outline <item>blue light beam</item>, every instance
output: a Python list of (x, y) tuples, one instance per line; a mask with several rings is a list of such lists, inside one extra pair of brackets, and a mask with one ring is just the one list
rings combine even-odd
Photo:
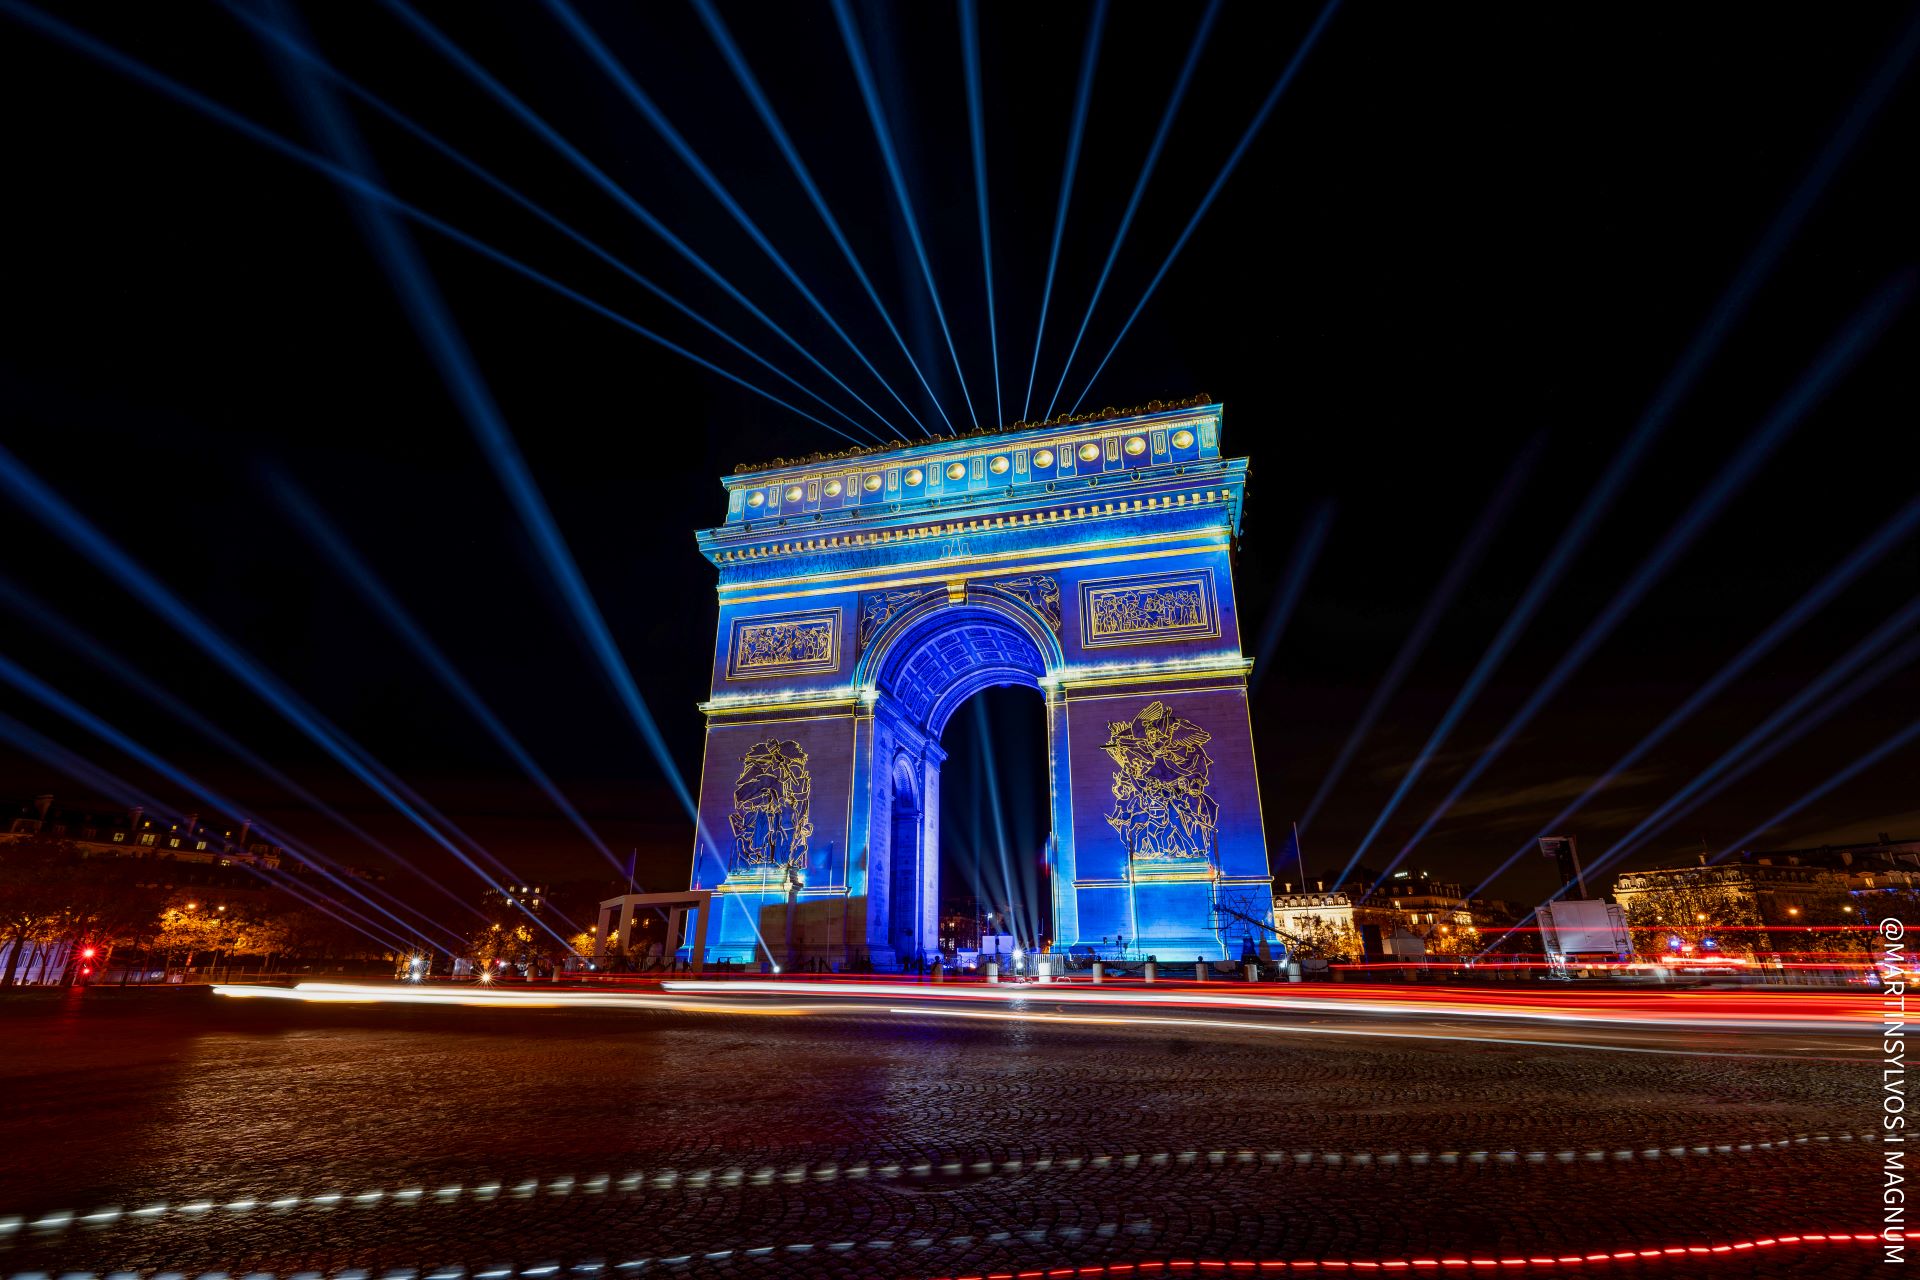
[[(1732, 784), (1746, 776), (1891, 675), (1920, 659), (1920, 638), (1912, 639), (1878, 662), (1836, 694), (1800, 716), (1799, 709), (1812, 699), (1804, 694), (1780, 710), (1769, 722), (1788, 725), (1779, 736), (1748, 752), (1730, 753), (1704, 772), (1660, 811), (1657, 822), (1637, 828), (1636, 833), (1615, 844), (1584, 873), (1591, 878), (1621, 860)], [(1883, 627), (1871, 644), (1835, 664), (1820, 680), (1820, 688), (1830, 687), (1856, 665), (1860, 655), (1883, 643), (1891, 627)], [(1574, 886), (1570, 884), (1557, 888), (1545, 900), (1478, 954), (1483, 956), (1537, 917), (1538, 911), (1565, 896)], [(1749, 833), (1731, 848), (1736, 849), (1755, 833)], [(1728, 855), (1725, 850), (1710, 861), (1718, 862)]]
[[(476, 916), (484, 917), (473, 904), (418, 869), (383, 842), (154, 681), (45, 604), (0, 577), (0, 602), (51, 635), (69, 652), (78, 654), (172, 716), (177, 722), (244, 763), (311, 810), (318, 813)], [(393, 906), (414, 913), (419, 919), (457, 939), (461, 936), (373, 882), (367, 886)], [(342, 865), (313, 849), (306, 851), (320, 870), (350, 875)], [(365, 896), (350, 879), (342, 884), (357, 896)], [(386, 909), (368, 899), (369, 904), (387, 915)], [(417, 928), (410, 922), (395, 920), (406, 928)]]
[(866, 443), (662, 335), (622, 315), (436, 217), (241, 116), (218, 103), (79, 31), (15, 0), (0, 0), (0, 10), (44, 35), (70, 47), (279, 154), (315, 170), (332, 181), (421, 224), (445, 238), (569, 300), (712, 373), (856, 444)]
[(1160, 155), (1222, 6), (1222, 0), (1209, 0), (1138, 176), (1048, 406), (1046, 417), (1051, 418), (1088, 327), (1131, 226)]
[[(20, 692), (115, 748), (218, 811), (229, 813), (241, 812), (243, 808), (230, 799), (169, 762), (7, 658), (0, 655), (0, 678)], [(425, 935), (395, 919), (395, 923), (425, 945)], [(398, 935), (388, 935), (388, 945), (398, 941)], [(402, 949), (412, 944), (401, 943)]]
[(615, 84), (689, 169), (764, 254), (925, 435), (931, 435), (926, 426), (809, 287), (730, 192), (614, 55), (565, 0), (545, 0), (547, 7)]
[(1538, 437), (1514, 460), (1440, 581), (1369, 700), (1296, 826), (1303, 835), (1334, 789), (1357, 752), (1421, 653), (1472, 570), (1477, 566), (1488, 542), (1502, 523), (1538, 461), (1542, 442)]
[(820, 218), (907, 361), (931, 403), (951, 433), (956, 433), (951, 421), (839, 223), (746, 60), (710, 0), (693, 0), (694, 7), (729, 67)]
[(1670, 798), (1652, 811), (1594, 861), (1592, 870), (1600, 870), (1615, 863), (1650, 837), (1657, 827), (1678, 816), (1679, 809), (1771, 737), (1799, 719), (1817, 699), (1822, 698), (1887, 645), (1920, 623), (1920, 597), (1913, 598), (1788, 700), (1739, 739)]
[(1596, 650), (1604, 642), (1770, 458), (1809, 411), (1819, 404), (1904, 306), (1912, 281), (1905, 275), (1885, 287), (1850, 320), (1668, 533), (1660, 541), (1545, 677), (1540, 680), (1486, 748), (1476, 752), (1460, 778), (1408, 839), (1381, 874), (1390, 875)]
[(1264, 619), (1253, 674), (1255, 686), (1261, 682), (1321, 553), (1334, 515), (1333, 503), (1324, 501), (1317, 504), (1309, 513), (1278, 592)]
[(1667, 814), (1657, 825), (1641, 835), (1633, 844), (1620, 846), (1608, 862), (1616, 864), (1744, 778), (1854, 702), (1870, 690), (1920, 659), (1920, 636), (1911, 639), (1861, 673), (1838, 692), (1793, 721), (1774, 738), (1755, 748), (1716, 780)]
[(997, 329), (989, 209), (988, 179), (983, 115), (977, 5), (976, 0), (960, 0), (959, 21), (968, 111), (969, 131), (982, 250), (983, 276), (994, 384), (996, 424), (1005, 422), (997, 344)]
[(1262, 128), (1339, 7), (1340, 0), (1329, 0), (1241, 137), (1145, 290), (1077, 399), (1073, 409), (1076, 413), (1123, 340)]
[(420, 830), (502, 895), (511, 898), (483, 869), (380, 775), (391, 771), (375, 768), (372, 756), (327, 721), (249, 655), (202, 618), (116, 546), (4, 448), (0, 446), (0, 490), (66, 540), (77, 551), (214, 660), (412, 822)]
[(955, 370), (970, 417), (977, 429), (979, 423), (937, 287), (927, 251), (916, 216), (866, 53), (847, 0), (832, 0), (835, 15), (888, 176)]
[(1920, 523), (1920, 497), (1909, 501), (1882, 527), (1749, 642), (1718, 671), (1621, 756), (1604, 773), (1546, 823), (1473, 890), (1469, 897), (1479, 897), (1497, 877), (1537, 848), (1537, 840), (1560, 829), (1565, 822), (1719, 694), (1891, 550), (1905, 540)]
[[(795, 378), (667, 290), (455, 148), (329, 63), (309, 46), (293, 38), (288, 32), (251, 14), (230, 0), (225, 1), (230, 14), (280, 50), (325, 77), (330, 83), (522, 209), (647, 292), (859, 431), (865, 429), (841, 408)], [(850, 440), (856, 439), (806, 413), (798, 414)], [(701, 367), (730, 376), (704, 361), (693, 358)], [(582, 301), (578, 296), (565, 289), (558, 291), (571, 300)], [(666, 348), (684, 357), (689, 353), (666, 343)], [(746, 389), (765, 395), (754, 386), (740, 382)], [(785, 402), (769, 395), (774, 402), (792, 410)], [(649, 340), (657, 341), (656, 335), (642, 331)], [(400, 212), (409, 212), (406, 206), (395, 205)], [(624, 327), (635, 328), (631, 323), (620, 320)], [(535, 274), (536, 282), (547, 283)]]
[[(1735, 279), (1660, 390), (1646, 414), (1664, 419), (1684, 396), (1770, 272), (1817, 199), (1903, 75), (1920, 44), (1920, 12), (1913, 19), (1855, 99), (1845, 117), (1749, 255)], [(1147, 290), (1149, 297), (1225, 178), (1224, 171)], [(1147, 301), (1144, 295), (1087, 386), (1088, 391)], [(1255, 121), (1255, 132), (1284, 84), (1285, 78)], [(1251, 137), (1251, 131), (1229, 162), (1228, 172)], [(1322, 25), (1337, 1), (1322, 16)]]
[(1041, 353), (1059, 254), (1070, 204), (1071, 193), (1079, 159), (1108, 5), (1107, 0), (1096, 0), (1086, 36), (1063, 169), (1039, 318), (1036, 328), (1035, 345), (1022, 416), (1024, 422), (1030, 412), (1038, 361)]
[(616, 872), (626, 869), (537, 761), (420, 625), (397, 600), (346, 539), (302, 489), (287, 476), (276, 472), (270, 479), (277, 498), (314, 545), (319, 548), (341, 573), (509, 756)]
[[(505, 490), (590, 649), (687, 815), (697, 822), (697, 806), (557, 524), (447, 308), (418, 254), (401, 230), (376, 206), (367, 208), (363, 225), (422, 341)], [(320, 119), (324, 137), (350, 170), (359, 173), (363, 160), (357, 138), (316, 83), (310, 101)]]
[(641, 203), (443, 33), (402, 0), (384, 0), (406, 25), (593, 183), (731, 299), (754, 316), (890, 430), (894, 430), (887, 418), (871, 405)]
[(1741, 848), (1749, 841), (1776, 827), (1799, 812), (1868, 769), (1920, 738), (1920, 719), (1916, 719), (1871, 750), (1744, 834), (1708, 861), (1717, 864)]
[[(167, 820), (183, 823), (187, 816), (106, 769), (97, 766), (6, 715), (0, 713), (0, 741), (10, 742), (18, 749), (45, 762), (79, 784), (100, 795), (134, 803)], [(355, 920), (334, 909), (352, 910), (318, 895), (288, 875), (279, 879), (250, 864), (242, 862), (233, 865), (267, 885), (287, 893), (303, 906), (324, 914), (372, 941), (382, 949), (404, 953), (422, 949), (429, 952), (442, 951), (422, 936), (418, 941), (400, 941), (377, 930), (377, 923), (354, 911)], [(297, 850), (304, 859), (312, 850)], [(365, 920), (367, 928), (356, 920)]]

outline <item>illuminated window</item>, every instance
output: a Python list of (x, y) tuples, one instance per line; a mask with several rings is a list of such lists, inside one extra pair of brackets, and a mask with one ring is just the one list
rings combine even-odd
[(908, 471), (904, 477), (904, 481), (907, 487), (916, 487), (920, 485), (925, 477), (922, 470), (916, 468)]
[(949, 465), (946, 471), (947, 478), (953, 480), (959, 480), (964, 478), (966, 473), (966, 465), (962, 462), (956, 462)]
[(825, 489), (826, 495), (830, 497), (839, 497), (843, 491), (842, 483), (836, 480), (828, 483)]
[(1194, 437), (1191, 431), (1183, 429), (1174, 433), (1172, 440), (1173, 447), (1177, 449), (1185, 449), (1191, 447), (1194, 442)]
[(805, 494), (802, 486), (796, 485), (788, 488), (785, 493), (785, 499), (789, 502), (799, 502)]
[(180, 847), (180, 841), (177, 837), (169, 839), (169, 847), (176, 848)]
[(1051, 450), (1042, 449), (1033, 455), (1033, 464), (1036, 469), (1048, 468), (1054, 466), (1055, 456)]
[(1137, 456), (1146, 450), (1147, 442), (1143, 437), (1135, 436), (1127, 439), (1124, 446), (1127, 454)]
[(756, 491), (749, 496), (747, 501), (749, 506), (757, 508), (763, 505), (766, 500), (766, 495), (762, 492)]
[(139, 841), (142, 845), (151, 846), (155, 844), (156, 838), (154, 834), (150, 833), (144, 833), (140, 835)]
[(1100, 446), (1096, 443), (1090, 442), (1081, 446), (1079, 450), (1079, 456), (1082, 461), (1095, 461), (1100, 457)]
[(883, 481), (881, 475), (875, 475), (869, 475), (864, 482), (864, 487), (867, 492), (878, 492), (882, 486)]
[(992, 459), (989, 465), (991, 471), (995, 474), (1003, 474), (1009, 470), (1011, 461), (1005, 456), (997, 456)]

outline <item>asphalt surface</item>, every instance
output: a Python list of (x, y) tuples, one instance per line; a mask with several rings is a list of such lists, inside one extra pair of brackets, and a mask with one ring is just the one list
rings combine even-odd
[[(640, 1275), (939, 1277), (1157, 1266), (1182, 1262), (1405, 1263), (1476, 1273), (1520, 1269), (1519, 1259), (1583, 1258), (1558, 1270), (1667, 1275), (1864, 1276), (1882, 1265), (1868, 1244), (1749, 1242), (1875, 1230), (1880, 1206), (1873, 1024), (1846, 1025), (1775, 996), (1696, 1003), (1664, 1018), (1658, 1006), (1493, 1012), (1450, 994), (1399, 993), (1358, 1010), (1358, 992), (1316, 1006), (1252, 1008), (1036, 988), (972, 999), (922, 988), (819, 995), (683, 989), (672, 1008), (480, 1008), (153, 997), (0, 1005), (0, 1274), (403, 1274), (452, 1280)], [(1599, 1261), (1596, 1254), (1683, 1247), (1727, 1251)]]

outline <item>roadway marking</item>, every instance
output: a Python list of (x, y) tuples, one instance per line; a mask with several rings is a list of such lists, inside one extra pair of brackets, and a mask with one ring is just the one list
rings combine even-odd
[[(1663, 1260), (1680, 1257), (1714, 1257), (1776, 1249), (1878, 1244), (1880, 1236), (1864, 1232), (1810, 1232), (1761, 1237), (1724, 1243), (1620, 1248), (1569, 1254), (1418, 1256), (1386, 1258), (1236, 1259), (1179, 1258), (1060, 1266), (1053, 1268), (943, 1276), (932, 1280), (1014, 1280), (1018, 1277), (1129, 1276), (1216, 1271), (1441, 1270), (1551, 1270), (1620, 1261)], [(628, 1275), (656, 1268), (679, 1268), (694, 1262), (728, 1262), (747, 1257), (758, 1259), (777, 1252), (805, 1254), (820, 1248), (842, 1254), (861, 1250), (888, 1251), (896, 1247), (894, 1240), (800, 1243), (628, 1259), (611, 1265), (611, 1269)], [(1039, 1245), (1051, 1238), (1078, 1239), (1092, 1234), (1110, 1240), (1122, 1230), (1141, 1235), (1153, 1229), (1152, 1221), (1138, 1220), (1095, 1227), (918, 1238), (904, 1242), (906, 1248), (968, 1247), (981, 1241), (1001, 1245), (1018, 1239)], [(609, 1269), (604, 1261), (585, 1261), (568, 1266), (552, 1261), (530, 1266), (503, 1265), (469, 1273), (464, 1267), (445, 1267), (424, 1274), (427, 1280), (539, 1280), (562, 1273), (589, 1278)], [(188, 1280), (186, 1273), (175, 1271), (105, 1273), (62, 1272), (58, 1280)], [(350, 1268), (327, 1275), (313, 1271), (290, 1273), (286, 1280), (377, 1280), (371, 1270)], [(420, 1269), (396, 1268), (380, 1273), (378, 1280), (420, 1280)], [(54, 1280), (47, 1272), (21, 1272), (9, 1280)], [(197, 1280), (232, 1280), (228, 1272), (204, 1272)], [(273, 1273), (249, 1272), (243, 1280), (278, 1280)]]
[(733, 1187), (863, 1180), (921, 1179), (970, 1173), (982, 1177), (1051, 1172), (1107, 1171), (1116, 1168), (1206, 1164), (1217, 1167), (1277, 1168), (1351, 1164), (1387, 1167), (1453, 1166), (1485, 1163), (1570, 1164), (1578, 1162), (1625, 1162), (1757, 1154), (1832, 1143), (1878, 1143), (1879, 1133), (1866, 1132), (1806, 1133), (1768, 1140), (1610, 1149), (1529, 1149), (1489, 1147), (1477, 1150), (1376, 1149), (1368, 1150), (1229, 1150), (1061, 1155), (1016, 1154), (997, 1160), (903, 1163), (870, 1161), (844, 1166), (837, 1163), (776, 1167), (635, 1171), (616, 1178), (608, 1173), (524, 1180), (507, 1189), (500, 1181), (442, 1186), (428, 1196), (420, 1188), (242, 1198), (219, 1204), (203, 1200), (177, 1204), (165, 1202), (130, 1211), (110, 1206), (85, 1215), (63, 1210), (28, 1220), (22, 1216), (0, 1217), (0, 1239), (28, 1230), (44, 1236), (65, 1232), (77, 1224), (95, 1230), (126, 1221), (149, 1222), (176, 1215), (209, 1216), (215, 1208), (233, 1216), (306, 1207), (369, 1209), (498, 1199), (503, 1189), (516, 1200), (553, 1196), (643, 1193), (646, 1189)]

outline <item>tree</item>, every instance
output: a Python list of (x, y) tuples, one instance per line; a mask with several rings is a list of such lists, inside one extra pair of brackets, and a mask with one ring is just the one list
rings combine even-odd
[(1293, 958), (1305, 959), (1350, 960), (1362, 952), (1362, 941), (1358, 932), (1350, 922), (1333, 920), (1316, 915), (1295, 917), (1287, 929), (1280, 932)]
[(1448, 957), (1474, 956), (1479, 954), (1484, 944), (1477, 929), (1471, 925), (1449, 925), (1438, 925), (1423, 938), (1428, 955)]
[(0, 944), (7, 948), (7, 963), (0, 977), (0, 989), (13, 987), (21, 958), (28, 945), (51, 942), (57, 935), (68, 867), (78, 863), (82, 855), (71, 842), (37, 837), (0, 844)]

